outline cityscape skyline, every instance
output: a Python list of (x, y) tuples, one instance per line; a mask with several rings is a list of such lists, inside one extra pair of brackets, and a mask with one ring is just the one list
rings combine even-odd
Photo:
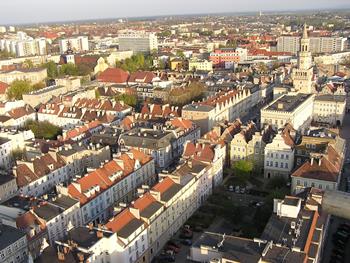
[[(0, 11), (0, 24), (26, 24), (89, 20), (148, 17), (157, 16), (174, 16), (187, 15), (210, 14), (231, 13), (254, 12), (298, 11), (303, 10), (307, 11), (316, 10), (320, 10), (324, 11), (338, 9), (346, 9), (350, 8), (350, 3), (345, 0), (336, 0), (331, 3), (325, 0), (317, 1), (317, 7), (314, 1), (305, 2), (300, 0), (294, 1), (293, 8), (287, 6), (276, 0), (261, 1), (253, 0), (242, 2), (234, 1), (230, 9), (231, 0), (218, 0), (214, 4), (209, 2), (204, 5), (199, 6), (195, 1), (189, 1), (180, 0), (175, 3), (170, 3), (166, 6), (162, 6), (160, 0), (153, 0), (152, 10), (147, 2), (138, 0), (132, 0), (125, 3), (118, 3), (118, 6), (114, 1), (108, 0), (103, 0), (96, 3), (90, 3), (90, 8), (80, 8), (84, 5), (82, 0), (71, 2), (67, 0), (62, 0), (60, 6), (52, 10), (45, 6), (45, 1), (41, 0), (37, 0), (34, 2), (24, 2), (21, 0), (3, 2), (3, 7)], [(33, 8), (41, 11), (40, 17), (33, 13), (22, 13), (22, 10), (27, 10)], [(22, 7), (20, 12), (9, 12), (9, 10), (15, 10), (18, 5)], [(133, 7), (132, 11), (129, 7)], [(118, 11), (114, 11), (117, 7)]]

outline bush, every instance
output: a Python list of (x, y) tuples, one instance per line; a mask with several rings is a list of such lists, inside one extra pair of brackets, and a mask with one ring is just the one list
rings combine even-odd
[(34, 133), (35, 137), (35, 138), (42, 139), (57, 139), (57, 135), (62, 135), (62, 129), (59, 127), (54, 125), (47, 121), (42, 122), (30, 120), (25, 124), (25, 128), (30, 130)]

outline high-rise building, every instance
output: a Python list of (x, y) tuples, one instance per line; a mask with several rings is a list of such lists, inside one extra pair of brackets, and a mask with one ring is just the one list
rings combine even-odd
[(150, 52), (154, 50), (158, 50), (158, 42), (157, 37), (155, 33), (147, 32), (141, 32), (133, 31), (131, 32), (123, 33), (118, 36), (119, 40), (119, 50), (122, 51), (131, 50), (135, 53), (140, 52)]
[(301, 50), (298, 55), (298, 63), (297, 68), (294, 68), (292, 74), (293, 85), (295, 89), (299, 92), (304, 93), (312, 93), (313, 85), (313, 76), (312, 55), (310, 49), (310, 40), (308, 36), (306, 25), (304, 25), (303, 35), (300, 42)]
[(87, 36), (77, 36), (79, 37), (68, 38), (59, 40), (59, 46), (61, 55), (62, 54), (66, 53), (69, 49), (75, 52), (89, 51), (89, 41)]
[[(345, 50), (347, 45), (347, 39), (342, 37), (310, 37), (310, 51), (313, 53), (331, 53), (340, 52)], [(277, 51), (282, 52), (290, 52), (295, 54), (300, 51), (300, 36), (280, 36), (277, 40)]]

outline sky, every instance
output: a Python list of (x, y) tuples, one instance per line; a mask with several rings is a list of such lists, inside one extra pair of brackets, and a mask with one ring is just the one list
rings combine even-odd
[(51, 1), (47, 0), (2, 0), (0, 7), (0, 24), (14, 24), (44, 22), (65, 21), (106, 18), (116, 18), (163, 15), (186, 14), (214, 13), (227, 12), (266, 11), (291, 10), (341, 8), (350, 8), (350, 0), (91, 0), (55, 0)]

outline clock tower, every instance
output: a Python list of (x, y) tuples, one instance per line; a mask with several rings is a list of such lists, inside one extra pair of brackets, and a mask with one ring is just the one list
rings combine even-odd
[(297, 68), (294, 68), (292, 74), (293, 85), (296, 90), (301, 93), (312, 93), (313, 89), (313, 76), (312, 55), (310, 49), (310, 40), (308, 37), (307, 28), (305, 23), (302, 37), (300, 41), (300, 51), (298, 55), (298, 61)]

